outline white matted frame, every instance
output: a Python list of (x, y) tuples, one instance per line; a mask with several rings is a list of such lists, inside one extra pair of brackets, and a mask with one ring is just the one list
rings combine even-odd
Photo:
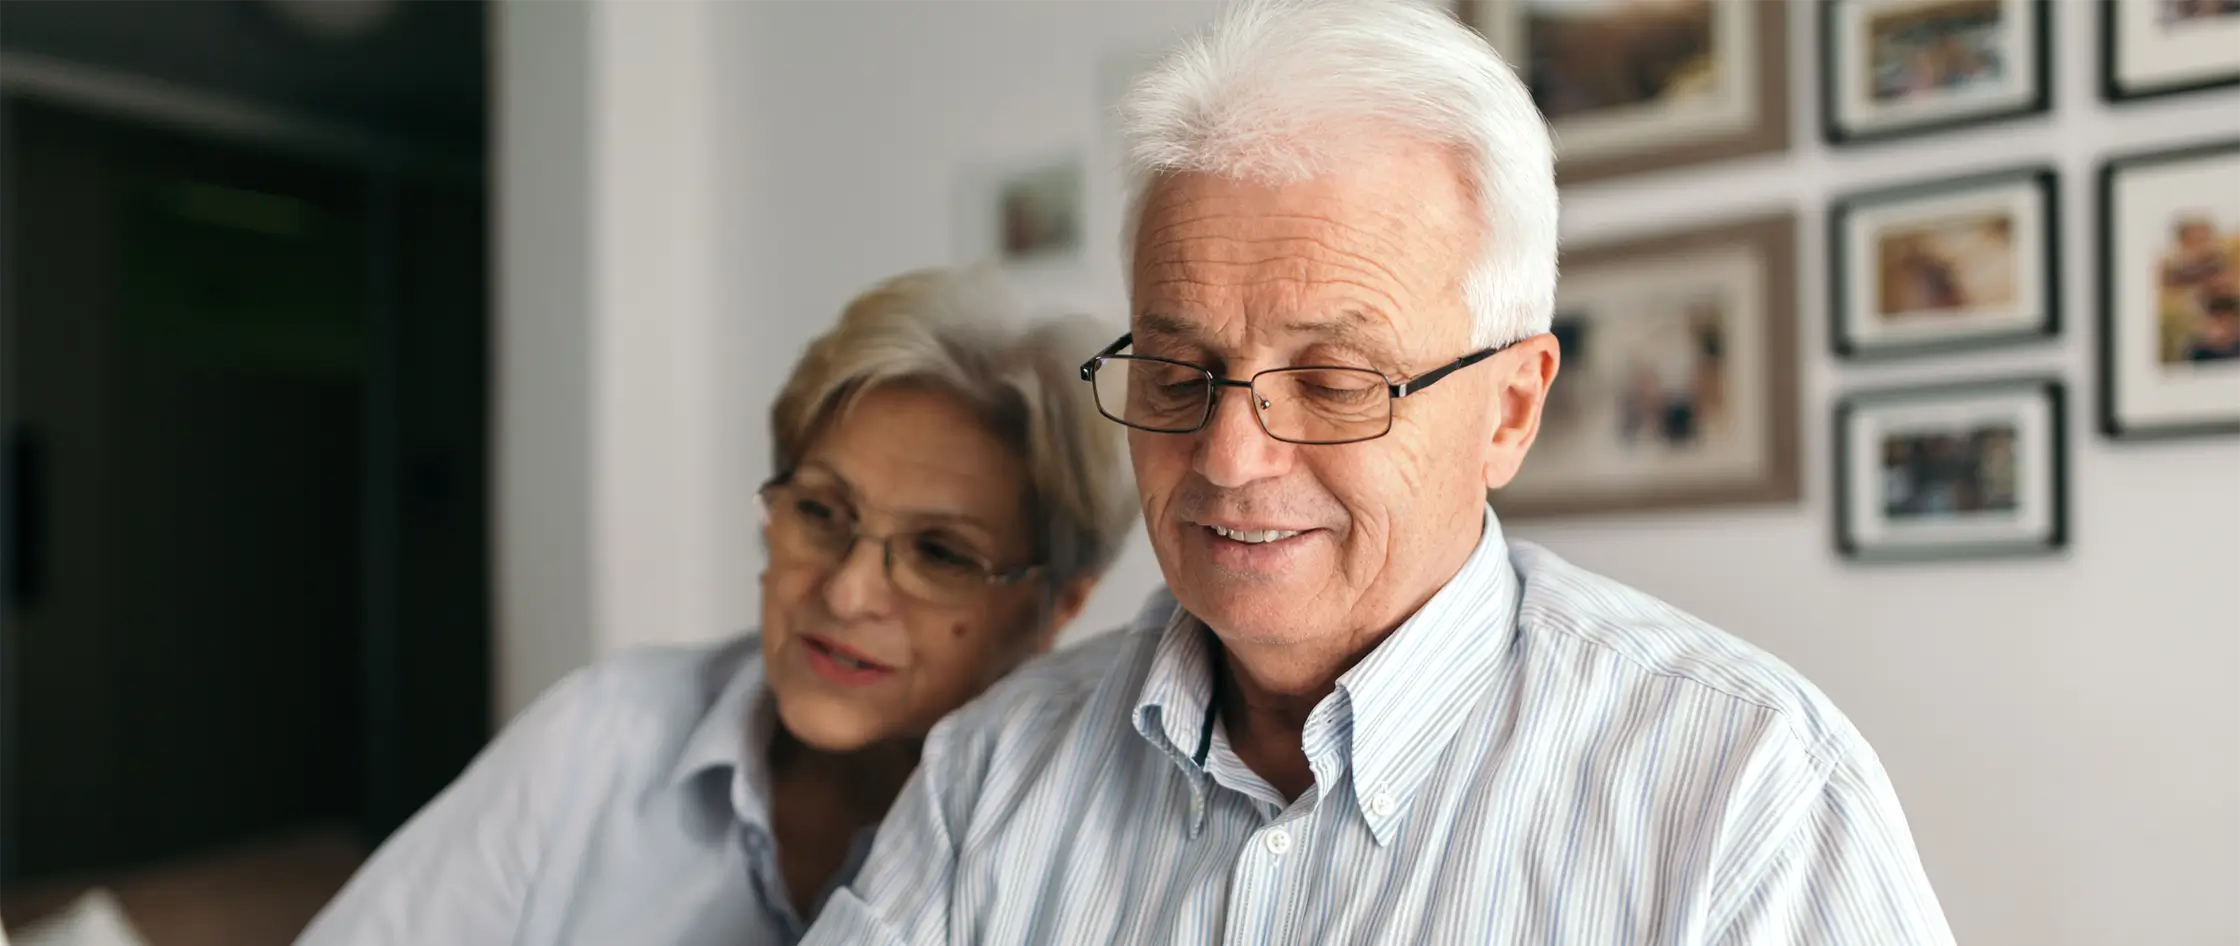
[(2232, 9), (2197, 18), (2177, 19), (2169, 16), (2170, 3), (2102, 0), (2102, 98), (2114, 103), (2240, 85), (2240, 4), (2227, 3)]
[[(1823, 136), (1831, 145), (1878, 141), (2042, 114), (2050, 110), (2050, 0), (1829, 0), (1821, 5)], [(1917, 41), (1941, 23), (1993, 23), (1989, 38), (1971, 47), (1968, 42), (1982, 37), (1952, 36), (1957, 46)], [(1970, 65), (1951, 64), (1962, 56)]]
[[(1550, 129), (1556, 140), (1558, 180), (1566, 185), (1785, 150), (1789, 147), (1787, 29), (1790, 3), (1755, 0), (1699, 0), (1709, 12), (1714, 64), (1705, 93), (1677, 102), (1650, 102), (1610, 107), (1551, 118)], [(1536, 82), (1532, 26), (1534, 14), (1592, 14), (1590, 5), (1571, 0), (1456, 0), (1456, 15), (1481, 32), (1529, 85)]]
[[(1883, 358), (1968, 349), (2055, 337), (2060, 330), (2058, 186), (2052, 167), (2027, 167), (1854, 193), (1837, 199), (1830, 213), (1830, 347), (1840, 358)], [(1908, 294), (1906, 289), (1923, 281), (1938, 289)]]
[[(2120, 438), (2240, 434), (2240, 346), (2230, 311), (2240, 290), (2240, 139), (2213, 144), (2116, 157), (2103, 164), (2100, 175), (2101, 247), (2100, 420), (2103, 433)], [(2192, 221), (2206, 225), (2211, 242), (2205, 250), (2188, 249), (2184, 226)]]
[(1839, 401), (1834, 413), (1835, 545), (1842, 556), (1867, 563), (2054, 554), (2069, 544), (2065, 387), (2057, 378), (2025, 378), (1858, 392)]

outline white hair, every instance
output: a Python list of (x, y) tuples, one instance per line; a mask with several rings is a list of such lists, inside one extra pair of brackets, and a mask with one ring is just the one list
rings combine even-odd
[(1232, 6), (1215, 27), (1182, 45), (1133, 85), (1119, 108), (1127, 141), (1129, 205), (1122, 236), (1124, 264), (1131, 266), (1135, 236), (1148, 193), (1165, 174), (1193, 172), (1278, 184), (1339, 171), (1345, 159), (1379, 146), (1378, 131), (1454, 150), (1463, 161), (1466, 192), (1481, 216), (1480, 248), (1462, 287), (1474, 320), (1473, 343), (1490, 347), (1546, 332), (1552, 319), (1557, 268), (1558, 200), (1549, 132), (1526, 87), (1483, 38), (1444, 9), (1408, 0), (1245, 0)]

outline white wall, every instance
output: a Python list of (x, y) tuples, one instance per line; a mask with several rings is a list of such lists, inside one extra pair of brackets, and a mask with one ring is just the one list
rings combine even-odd
[(746, 322), (719, 298), (718, 116), (737, 89), (716, 81), (715, 8), (707, 3), (506, 3), (496, 7), (500, 254), (497, 375), (498, 612), (496, 704), (500, 719), (510, 717), (566, 671), (623, 646), (703, 638), (743, 628), (751, 607), (737, 592), (754, 573), (740, 564), (753, 523), (736, 456), (744, 449), (738, 419), (743, 375), (762, 366), (748, 353)]
[(514, 4), (493, 7), (498, 51), (494, 80), (497, 181), (496, 324), (493, 366), (496, 618), (494, 698), (500, 720), (509, 717), (537, 693), (593, 654), (589, 398), (591, 214), (591, 6), (577, 3)]
[[(2240, 708), (2230, 693), (2240, 662), (2240, 440), (2112, 446), (2091, 429), (2092, 169), (2100, 152), (2240, 133), (2240, 94), (2109, 109), (2094, 97), (2096, 3), (2056, 3), (2057, 118), (1835, 154), (1818, 142), (1811, 10), (1793, 16), (1796, 147), (1789, 156), (1586, 189), (1568, 196), (1566, 236), (1579, 240), (1784, 205), (1799, 211), (1806, 496), (1797, 506), (1512, 526), (1512, 530), (1669, 599), (1783, 656), (1827, 689), (1878, 746), (1896, 781), (1961, 942), (1972, 944), (2240, 943), (2240, 916), (2224, 904), (2240, 882)], [(628, 119), (632, 142), (601, 141), (586, 189), (603, 213), (595, 258), (573, 267), (559, 214), (508, 206), (507, 232), (549, 243), (561, 262), (507, 247), (508, 285), (540, 273), (554, 282), (516, 290), (557, 310), (506, 303), (511, 391), (558, 393), (552, 365), (528, 363), (544, 335), (556, 357), (569, 357), (566, 289), (615, 279), (589, 296), (588, 392), (578, 398), (609, 434), (571, 429), (568, 398), (508, 407), (505, 420), (545, 426), (507, 434), (506, 515), (507, 636), (529, 649), (557, 628), (550, 655), (504, 671), (519, 684), (617, 642), (718, 635), (753, 622), (758, 561), (745, 497), (768, 468), (766, 407), (798, 349), (864, 284), (908, 267), (958, 261), (957, 191), (988, 167), (1075, 148), (1100, 153), (1107, 64), (1203, 21), (1213, 6), (1192, 2), (613, 4), (598, 20), (635, 51), (584, 66), (607, 109), (668, 105), (667, 117)], [(2074, 552), (2058, 559), (1862, 570), (1831, 556), (1826, 409), (1841, 390), (1922, 378), (1951, 369), (1975, 375), (2058, 369), (2073, 385)], [(2055, 345), (1868, 369), (1834, 364), (1825, 354), (1823, 209), (1829, 195), (1860, 186), (2032, 161), (2055, 161), (2063, 174), (2065, 336)], [(1117, 182), (1100, 171), (1091, 180), (1089, 262), (1080, 272), (1035, 275), (1038, 299), (1087, 304), (1118, 325)], [(1158, 572), (1139, 538), (1091, 607), (1084, 628), (1121, 621)], [(656, 367), (682, 372), (652, 393), (617, 394), (604, 373), (646, 380)], [(710, 233), (706, 256), (678, 263), (664, 255)], [(597, 543), (584, 564), (540, 541)], [(568, 502), (596, 495), (598, 534)], [(676, 18), (664, 28), (614, 23), (617, 17)], [(609, 353), (601, 332), (639, 332)], [(653, 460), (592, 454), (626, 446)], [(570, 480), (568, 459), (600, 473)], [(677, 23), (708, 30), (697, 46)], [(682, 289), (651, 274), (679, 270)]]

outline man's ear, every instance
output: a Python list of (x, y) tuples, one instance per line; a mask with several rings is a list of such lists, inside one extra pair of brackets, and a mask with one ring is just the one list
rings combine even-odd
[(1493, 361), (1496, 372), (1495, 402), (1500, 412), (1483, 467), (1486, 488), (1499, 489), (1513, 481), (1537, 435), (1546, 397), (1557, 376), (1560, 365), (1560, 349), (1555, 335), (1545, 333), (1516, 342)]
[(1038, 654), (1045, 653), (1052, 649), (1059, 633), (1077, 617), (1099, 581), (1093, 577), (1083, 577), (1075, 580), (1059, 590), (1053, 602), (1047, 623), (1037, 630), (1032, 646), (1032, 652)]

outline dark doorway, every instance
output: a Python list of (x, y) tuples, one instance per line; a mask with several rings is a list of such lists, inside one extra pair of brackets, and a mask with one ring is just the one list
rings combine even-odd
[[(387, 126), (378, 73), (396, 69), (398, 95), (426, 95), (434, 82), (395, 34), (392, 58), (289, 38), (240, 2), (0, 4), (7, 55), (28, 54), (328, 119), (372, 142), (413, 141), (413, 148), (337, 148), (142, 114), (43, 90), (0, 89), (0, 410), (8, 435), (3, 481), (7, 608), (0, 615), (0, 914), (17, 924), (44, 906), (21, 897), (120, 880), (312, 831), (366, 851), (455, 775), (488, 736), (490, 660), (487, 491), (488, 249), (481, 125), (481, 5), (401, 4), (450, 10), (418, 26), (471, 49), (475, 131)], [(174, 18), (154, 47), (135, 14)], [(200, 62), (172, 28), (200, 36), (216, 62)], [(433, 140), (445, 162), (399, 158)]]

